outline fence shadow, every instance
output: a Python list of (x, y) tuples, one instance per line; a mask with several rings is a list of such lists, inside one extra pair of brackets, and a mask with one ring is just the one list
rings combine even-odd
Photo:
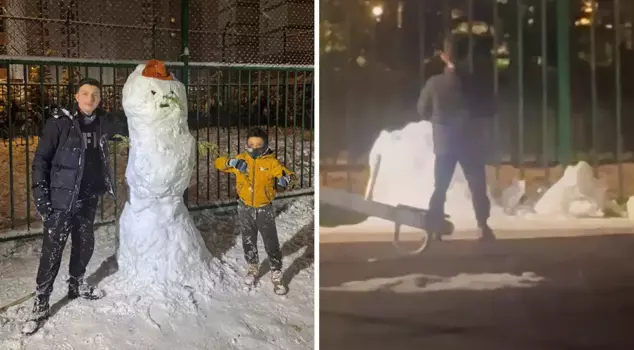
[[(293, 254), (306, 247), (304, 253), (293, 261), (289, 267), (283, 272), (283, 284), (288, 287), (293, 278), (303, 270), (310, 267), (314, 264), (314, 222), (312, 219), (308, 224), (304, 225), (294, 236), (283, 244), (281, 248), (282, 254), (284, 256), (288, 256)], [(259, 278), (260, 278), (270, 271), (270, 262), (267, 257), (262, 263), (260, 269)]]
[[(93, 285), (97, 285), (106, 278), (112, 275), (118, 271), (118, 266), (115, 253), (104, 260), (101, 264), (96, 271), (86, 278), (86, 282)], [(71, 300), (66, 295), (64, 297), (52, 305), (50, 309), (50, 315), (49, 319), (51, 319), (63, 308), (70, 303)], [(108, 295), (104, 295), (105, 298)], [(48, 319), (44, 323), (48, 322)]]
[[(235, 223), (237, 222), (237, 209), (231, 209), (224, 212), (215, 212), (211, 215), (204, 215), (196, 212), (194, 219), (196, 225), (200, 231), (207, 248), (215, 259), (223, 259), (226, 253), (236, 245), (240, 235), (238, 227)], [(276, 214), (279, 215), (288, 208), (289, 204), (285, 202), (275, 204)]]
[(104, 260), (94, 273), (89, 276), (86, 280), (89, 284), (98, 285), (102, 281), (108, 277), (118, 272), (118, 265), (116, 253), (115, 253), (110, 256)]

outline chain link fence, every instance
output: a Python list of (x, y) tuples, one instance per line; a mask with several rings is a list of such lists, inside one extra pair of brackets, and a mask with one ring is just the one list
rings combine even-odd
[(68, 58), (123, 60), (142, 60), (154, 58), (169, 61), (180, 61), (184, 42), (189, 47), (190, 61), (262, 64), (313, 64), (314, 1), (305, 0), (189, 0), (187, 11), (180, 0), (55, 0), (0, 0), (2, 11), (0, 17), (0, 54), (15, 56), (44, 56)]

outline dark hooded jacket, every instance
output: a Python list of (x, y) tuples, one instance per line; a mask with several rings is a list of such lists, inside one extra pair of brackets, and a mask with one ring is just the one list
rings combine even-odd
[[(75, 112), (61, 108), (57, 108), (52, 111), (51, 116), (46, 122), (35, 153), (32, 169), (32, 181), (33, 195), (38, 212), (42, 213), (47, 208), (66, 211), (72, 210), (77, 200), (84, 171), (86, 147), (85, 142), (81, 134), (81, 129), (78, 118), (77, 108), (73, 108)], [(127, 135), (127, 127), (118, 127), (101, 108), (95, 111), (96, 117), (95, 122), (100, 134), (98, 147), (102, 165), (104, 185), (103, 190), (93, 194), (99, 196), (108, 193), (115, 197), (115, 186), (109, 159), (108, 141), (116, 134)]]
[(442, 74), (431, 77), (426, 83), (421, 91), (417, 105), (417, 111), (422, 118), (431, 121), (433, 126), (434, 150), (436, 154), (451, 152), (462, 152), (473, 148), (478, 138), (484, 137), (481, 132), (482, 119), (492, 118), (495, 113), (495, 100), (493, 92), (493, 83), (488, 70), (484, 69), (476, 70), (477, 73), (469, 73), (466, 65), (458, 65), (454, 71), (446, 71)]

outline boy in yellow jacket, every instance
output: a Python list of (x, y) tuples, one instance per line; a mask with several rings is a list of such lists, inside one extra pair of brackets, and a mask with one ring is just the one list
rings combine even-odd
[(268, 146), (268, 133), (260, 128), (253, 128), (248, 132), (246, 152), (241, 153), (234, 158), (220, 157), (215, 161), (216, 168), (222, 172), (234, 174), (236, 178), (236, 190), (239, 197), (238, 206), (239, 231), (241, 235), (245, 259), (249, 265), (244, 282), (248, 285), (253, 285), (256, 281), (259, 271), (259, 260), (257, 248), (257, 238), (258, 230), (262, 235), (263, 243), (270, 262), (271, 270), (271, 278), (275, 293), (280, 294), (286, 294), (286, 288), (282, 280), (282, 254), (277, 234), (275, 218), (276, 213), (272, 203), (277, 194), (276, 187), (287, 188), (294, 173), (285, 168), (275, 157), (272, 151)]

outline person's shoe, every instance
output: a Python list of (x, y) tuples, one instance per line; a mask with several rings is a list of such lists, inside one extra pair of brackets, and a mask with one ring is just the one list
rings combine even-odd
[(68, 281), (68, 299), (72, 300), (80, 297), (86, 299), (90, 300), (94, 300), (101, 299), (104, 295), (102, 290), (92, 285), (86, 283), (83, 278), (77, 278), (71, 277)]
[(426, 230), (431, 241), (435, 242), (439, 242), (442, 241), (442, 234), (438, 224), (435, 220), (431, 220), (429, 216), (427, 216), (427, 220), (429, 220), (424, 224), (425, 226), (425, 230)]
[(34, 305), (30, 316), (24, 324), (21, 331), (23, 334), (28, 335), (35, 333), (41, 326), (45, 320), (49, 318), (50, 316), (49, 296), (39, 295), (35, 295)]
[(271, 281), (273, 285), (273, 289), (275, 293), (279, 295), (283, 295), (287, 293), (288, 291), (286, 287), (283, 282), (283, 275), (281, 270), (272, 270), (271, 275)]
[(258, 276), (259, 270), (259, 265), (257, 264), (249, 264), (247, 270), (246, 274), (244, 278), (244, 283), (249, 286), (250, 286), (254, 285)]
[(480, 229), (480, 234), (479, 241), (487, 242), (496, 240), (496, 236), (494, 234), (492, 229), (487, 225), (483, 225)]
[(441, 234), (437, 232), (430, 232), (429, 235), (431, 241), (436, 242), (441, 242), (442, 240), (442, 234)]

